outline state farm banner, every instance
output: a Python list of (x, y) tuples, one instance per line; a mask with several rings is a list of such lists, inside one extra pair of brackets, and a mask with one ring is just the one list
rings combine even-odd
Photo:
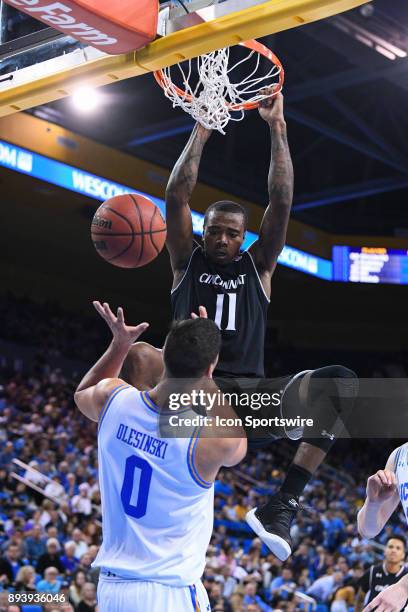
[(4, 0), (7, 4), (52, 27), (87, 44), (113, 55), (129, 52), (144, 46), (154, 39), (156, 35), (158, 12), (158, 0), (101, 0), (63, 0), (57, 3), (50, 0)]

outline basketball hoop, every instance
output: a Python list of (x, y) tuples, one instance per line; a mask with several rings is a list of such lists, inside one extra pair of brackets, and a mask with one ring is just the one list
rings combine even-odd
[[(174, 107), (178, 106), (207, 128), (217, 130), (225, 134), (224, 128), (230, 120), (241, 121), (244, 117), (245, 111), (257, 108), (262, 100), (275, 95), (282, 90), (284, 79), (284, 70), (280, 61), (274, 53), (264, 45), (254, 40), (239, 43), (238, 47), (243, 47), (249, 51), (244, 58), (231, 63), (230, 48), (224, 48), (158, 71), (154, 72), (155, 78)], [(260, 93), (261, 88), (275, 86), (273, 93)], [(268, 66), (262, 73), (262, 58), (266, 58)], [(249, 67), (248, 74), (244, 78), (239, 73), (243, 69)], [(172, 69), (179, 69), (176, 75), (172, 74)]]

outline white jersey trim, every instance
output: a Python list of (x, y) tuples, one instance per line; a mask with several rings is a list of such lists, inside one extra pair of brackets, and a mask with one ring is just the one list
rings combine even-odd
[(181, 279), (177, 285), (171, 291), (171, 295), (176, 291), (177, 291), (183, 282), (189, 270), (191, 263), (193, 257), (195, 253), (200, 247), (201, 246), (197, 245), (192, 252), (187, 266), (185, 271)]
[(102, 424), (102, 423), (110, 406), (112, 402), (119, 393), (125, 389), (131, 387), (126, 383), (122, 383), (115, 387), (112, 391), (108, 397), (100, 413), (98, 421), (98, 435)]
[(253, 265), (253, 267), (260, 285), (262, 291), (268, 303), (270, 303), (271, 300), (270, 299), (267, 295), (264, 288), (260, 278), (259, 274), (252, 256), (248, 249), (244, 253), (248, 254)]

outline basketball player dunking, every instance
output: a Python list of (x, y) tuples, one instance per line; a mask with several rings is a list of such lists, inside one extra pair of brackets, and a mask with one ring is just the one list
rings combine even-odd
[[(191, 434), (184, 438), (163, 438), (160, 434), (160, 420), (168, 415), (169, 398), (180, 376), (189, 378), (190, 387), (183, 386), (183, 391), (191, 392), (195, 389), (217, 390), (211, 376), (217, 363), (221, 342), (221, 334), (213, 321), (202, 319), (177, 322), (168, 334), (163, 351), (165, 370), (159, 384), (149, 391), (142, 392), (132, 385), (132, 377), (125, 382), (118, 377), (124, 362), (127, 370), (137, 373), (132, 358), (131, 345), (147, 327), (146, 323), (133, 327), (125, 325), (122, 308), (115, 317), (108, 305), (95, 302), (95, 307), (110, 327), (114, 337), (110, 347), (85, 376), (75, 394), (75, 401), (79, 409), (90, 419), (98, 422), (98, 467), (102, 506), (103, 541), (93, 566), (101, 568), (98, 586), (98, 612), (185, 612), (210, 610), (208, 596), (200, 580), (204, 570), (206, 554), (213, 528), (214, 481), (221, 466), (234, 466), (246, 455), (247, 445), (244, 433), (238, 438), (218, 438), (216, 446), (212, 437), (203, 438), (197, 437), (197, 428), (191, 427)], [(219, 407), (219, 414), (227, 418), (235, 416), (230, 405)], [(183, 411), (183, 418), (196, 416), (189, 407)]]
[[(376, 537), (381, 531), (401, 501), (406, 520), (408, 521), (408, 442), (393, 451), (388, 459), (384, 470), (380, 470), (367, 479), (366, 500), (358, 515), (358, 529), (361, 536), (370, 539)], [(408, 597), (408, 575), (404, 575), (399, 581), (383, 590), (364, 608), (363, 612), (374, 610), (378, 612), (396, 612), (407, 609)]]
[[(189, 202), (197, 180), (201, 156), (211, 131), (197, 124), (169, 179), (166, 192), (167, 243), (174, 278), (171, 299), (174, 319), (186, 319), (199, 311), (201, 316), (206, 312), (221, 330), (222, 347), (215, 375), (223, 379), (219, 386), (226, 392), (225, 380), (233, 378), (242, 389), (242, 378), (251, 379), (250, 386), (256, 387), (254, 380), (264, 377), (264, 341), (271, 290), (271, 279), (277, 264), (277, 259), (284, 246), (293, 196), (293, 169), (287, 138), (283, 107), (283, 97), (280, 93), (266, 100), (258, 111), (269, 127), (272, 151), (268, 182), (269, 202), (259, 230), (259, 239), (246, 251), (241, 251), (247, 225), (247, 215), (245, 209), (235, 202), (223, 201), (211, 204), (204, 215), (203, 247), (194, 243)], [(251, 510), (246, 517), (251, 527), (279, 559), (285, 560), (291, 553), (290, 525), (299, 507), (298, 498), (334, 442), (333, 428), (336, 418), (327, 421), (320, 415), (317, 420), (323, 425), (309, 442), (302, 441), (280, 491), (262, 507)], [(292, 415), (301, 414), (297, 399), (306, 397), (309, 404), (313, 399), (312, 387), (313, 379), (354, 381), (356, 375), (340, 365), (302, 373), (286, 379), (287, 396), (295, 403)], [(152, 372), (160, 373), (160, 351), (142, 343), (133, 350), (140, 350), (140, 384), (152, 385), (156, 382)], [(262, 441), (268, 443), (279, 437), (271, 432)], [(331, 389), (327, 396), (336, 392)]]

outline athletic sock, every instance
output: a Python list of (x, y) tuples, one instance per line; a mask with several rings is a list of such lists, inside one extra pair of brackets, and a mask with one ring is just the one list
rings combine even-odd
[(312, 478), (313, 474), (299, 465), (292, 464), (289, 469), (286, 476), (285, 480), (282, 485), (280, 492), (294, 496), (299, 497), (310, 480)]

